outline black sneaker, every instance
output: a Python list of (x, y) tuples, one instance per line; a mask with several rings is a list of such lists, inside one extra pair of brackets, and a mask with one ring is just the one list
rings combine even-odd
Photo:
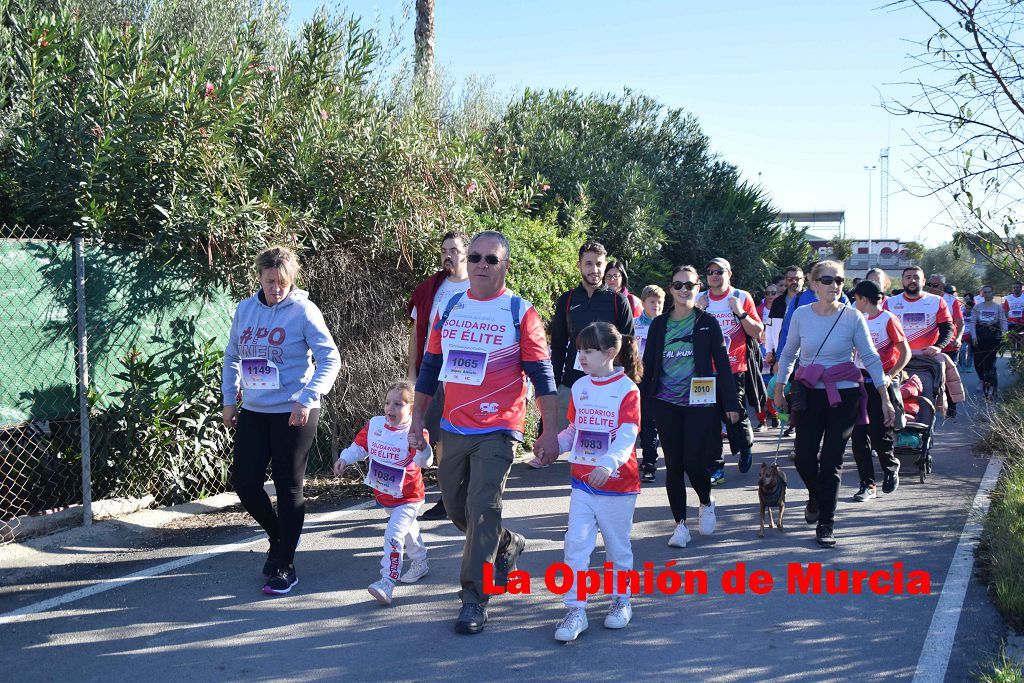
[(641, 471), (641, 481), (649, 483), (655, 481), (656, 477), (656, 465), (652, 464), (643, 464)]
[(853, 496), (853, 501), (858, 502), (865, 502), (876, 497), (876, 488), (875, 483), (861, 482), (860, 488)]
[(487, 612), (485, 607), (475, 603), (465, 603), (462, 606), (454, 628), (455, 632), (461, 634), (475, 634), (482, 631), (487, 620)]
[(419, 519), (426, 521), (433, 521), (442, 520), (447, 518), (447, 512), (444, 504), (443, 499), (439, 499), (437, 503), (429, 509), (423, 512)]
[(268, 595), (280, 595), (287, 594), (298, 582), (296, 572), (293, 564), (287, 565), (279, 565), (267, 581), (263, 588), (263, 592)]
[(280, 547), (280, 542), (278, 541), (271, 540), (265, 563), (262, 570), (262, 574), (265, 579), (269, 579), (273, 574), (281, 562), (278, 558)]
[(807, 503), (804, 514), (806, 523), (809, 524), (813, 524), (817, 522), (819, 515), (819, 507), (818, 502), (815, 498), (810, 498)]
[(832, 527), (824, 524), (818, 524), (816, 531), (816, 540), (820, 547), (833, 547), (836, 545), (836, 541)]
[(497, 586), (506, 586), (509, 573), (516, 570), (517, 559), (524, 550), (526, 543), (526, 539), (520, 534), (510, 531), (511, 538), (504, 551), (499, 552), (495, 560), (495, 571), (494, 584)]
[(795, 427), (791, 425), (784, 430), (783, 435), (784, 437), (788, 437), (793, 435), (795, 431)]
[(883, 493), (892, 493), (898, 488), (899, 482), (898, 470), (891, 471), (887, 470), (885, 473), (882, 488)]

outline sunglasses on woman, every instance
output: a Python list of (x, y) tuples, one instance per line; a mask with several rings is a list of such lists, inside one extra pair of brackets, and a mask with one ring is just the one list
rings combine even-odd
[(845, 283), (844, 277), (840, 276), (834, 276), (826, 275), (818, 278), (817, 281), (822, 284), (828, 286), (835, 284), (841, 286)]
[(478, 253), (470, 253), (467, 258), (468, 262), (476, 264), (483, 260), (488, 264), (493, 266), (498, 264), (503, 260), (492, 254), (488, 254), (485, 256)]
[(673, 281), (671, 284), (672, 289), (677, 290), (681, 290), (685, 287), (688, 291), (692, 291), (695, 288), (699, 286), (699, 282), (693, 282)]

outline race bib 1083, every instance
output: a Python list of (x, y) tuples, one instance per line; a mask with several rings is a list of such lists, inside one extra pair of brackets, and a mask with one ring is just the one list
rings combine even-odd
[(574, 446), (569, 458), (569, 462), (586, 465), (597, 465), (599, 460), (608, 453), (610, 445), (610, 433), (606, 432), (586, 430), (577, 430)]

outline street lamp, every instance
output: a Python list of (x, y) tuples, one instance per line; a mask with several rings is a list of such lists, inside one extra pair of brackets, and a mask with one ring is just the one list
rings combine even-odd
[(868, 171), (868, 206), (867, 229), (868, 252), (869, 262), (869, 268), (872, 265), (870, 261), (872, 250), (871, 227), (871, 221), (872, 203), (871, 199), (872, 179), (873, 171), (877, 169), (877, 165), (865, 165), (864, 170)]

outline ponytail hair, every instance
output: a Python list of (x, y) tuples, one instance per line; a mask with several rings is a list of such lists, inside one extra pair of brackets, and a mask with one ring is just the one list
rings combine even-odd
[(643, 369), (636, 340), (633, 336), (623, 336), (613, 324), (606, 322), (595, 322), (586, 326), (578, 335), (576, 341), (577, 350), (590, 349), (604, 351), (611, 349), (617, 349), (617, 354), (612, 364), (622, 367), (626, 375), (635, 383), (639, 383), (642, 379)]

